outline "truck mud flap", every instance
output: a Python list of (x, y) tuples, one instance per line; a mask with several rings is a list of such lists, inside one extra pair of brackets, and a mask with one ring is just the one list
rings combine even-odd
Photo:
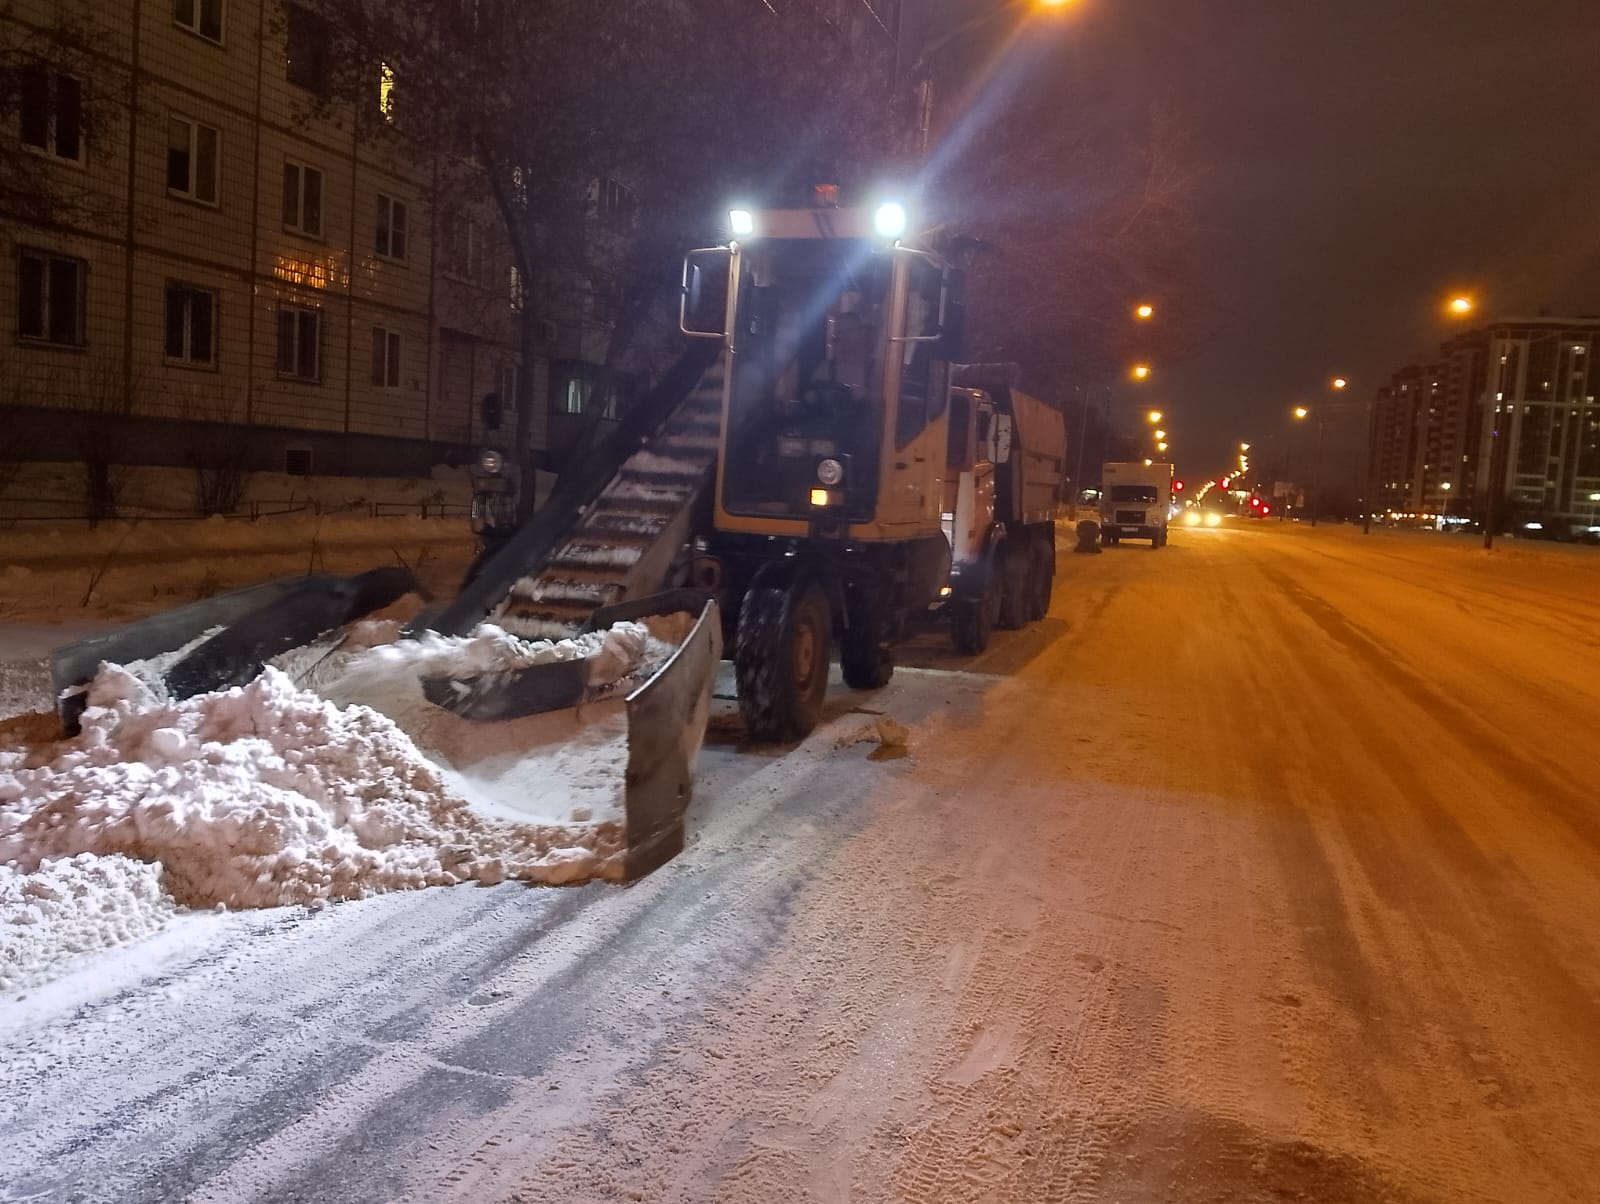
[(350, 577), (322, 574), (278, 580), (233, 591), (169, 610), (111, 631), (61, 646), (51, 653), (52, 677), (64, 733), (74, 736), (86, 699), (81, 687), (91, 679), (102, 662), (123, 663), (146, 660), (176, 651), (216, 628), (222, 629), (186, 654), (164, 676), (171, 695), (181, 698), (245, 683), (258, 675), (267, 660), (356, 618), (381, 608), (409, 593), (422, 593), (412, 572), (399, 567), (378, 569)]

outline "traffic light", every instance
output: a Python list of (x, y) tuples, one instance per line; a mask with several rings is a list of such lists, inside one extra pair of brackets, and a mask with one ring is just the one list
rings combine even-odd
[(1174, 492), (1183, 492), (1185, 488), (1185, 484), (1181, 479), (1173, 480), (1172, 488)]
[(1263, 502), (1261, 498), (1253, 496), (1250, 500), (1250, 506), (1254, 509), (1261, 509), (1263, 506)]

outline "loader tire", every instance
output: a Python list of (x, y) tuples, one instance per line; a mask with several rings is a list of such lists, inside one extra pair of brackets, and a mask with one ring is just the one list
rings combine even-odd
[(801, 581), (788, 588), (753, 587), (745, 594), (740, 611), (735, 657), (735, 667), (739, 704), (749, 738), (765, 742), (792, 742), (804, 738), (818, 725), (827, 684), (832, 625), (827, 596), (818, 584)]
[(1028, 615), (1030, 621), (1042, 620), (1048, 613), (1053, 593), (1053, 584), (1056, 568), (1056, 551), (1053, 527), (1048, 525), (1035, 533), (1031, 543), (1031, 567)]
[(853, 689), (878, 689), (888, 684), (893, 675), (894, 665), (893, 655), (886, 643), (887, 628), (881, 599), (877, 594), (853, 591), (848, 602), (847, 624), (841, 641), (840, 662), (844, 682)]
[(1019, 530), (1015, 539), (1008, 539), (1000, 549), (1003, 554), (1001, 562), (1002, 593), (998, 624), (1003, 630), (1019, 630), (1029, 621), (1029, 597), (1032, 562), (1030, 540)]

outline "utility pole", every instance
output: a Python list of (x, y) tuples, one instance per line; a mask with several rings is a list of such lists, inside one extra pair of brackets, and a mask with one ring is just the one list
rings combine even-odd
[(1320, 477), (1324, 436), (1325, 432), (1325, 420), (1319, 417), (1310, 506), (1311, 512), (1311, 527), (1316, 528), (1318, 519), (1318, 512), (1320, 505)]

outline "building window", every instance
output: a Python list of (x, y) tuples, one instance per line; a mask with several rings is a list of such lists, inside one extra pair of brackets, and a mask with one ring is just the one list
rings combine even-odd
[(37, 64), (23, 66), (18, 73), (18, 96), (21, 136), (24, 145), (54, 157), (80, 163), (83, 156), (82, 84), (78, 79)]
[(173, 117), (169, 121), (169, 136), (167, 156), (167, 183), (169, 194), (209, 205), (217, 204), (219, 184), (220, 136), (216, 129), (185, 118)]
[(397, 389), (400, 385), (400, 354), (401, 338), (398, 332), (374, 326), (372, 330), (372, 384), (377, 387)]
[(475, 221), (457, 214), (449, 225), (445, 270), (447, 274), (463, 280), (478, 281), (481, 276), (483, 244), (483, 233)]
[(323, 176), (320, 170), (306, 165), (288, 162), (284, 165), (283, 186), (283, 224), (285, 229), (320, 238), (323, 232), (321, 208)]
[(174, 0), (174, 23), (205, 39), (221, 44), (222, 38), (223, 0)]
[(169, 281), (166, 286), (166, 319), (165, 352), (168, 361), (200, 366), (212, 366), (215, 362), (215, 330), (216, 296), (212, 292), (182, 283)]
[(290, 83), (320, 95), (327, 93), (330, 74), (329, 50), (331, 31), (326, 19), (302, 5), (291, 3), (287, 7), (286, 54), (286, 78)]
[(77, 347), (84, 343), (84, 322), (87, 264), (84, 260), (23, 247), (18, 253), (18, 336), (20, 340)]
[(312, 451), (308, 448), (285, 448), (285, 474), (293, 476), (312, 476)]
[(381, 194), (377, 198), (377, 208), (375, 250), (379, 256), (402, 261), (408, 258), (407, 238), (408, 210), (406, 203)]
[(603, 225), (612, 230), (625, 230), (632, 227), (637, 203), (635, 193), (624, 185), (611, 178), (599, 178), (595, 184), (595, 213)]
[(393, 123), (395, 116), (395, 74), (392, 67), (386, 63), (380, 63), (379, 88), (378, 94), (379, 111), (386, 122)]
[(279, 376), (313, 382), (320, 381), (321, 311), (290, 305), (284, 305), (279, 307), (276, 366)]

